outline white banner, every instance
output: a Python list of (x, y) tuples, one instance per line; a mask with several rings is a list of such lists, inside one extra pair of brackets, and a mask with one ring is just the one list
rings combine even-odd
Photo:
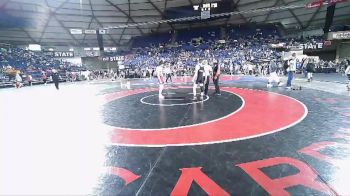
[(87, 29), (83, 32), (86, 34), (96, 34), (96, 30), (91, 29)]
[(106, 34), (106, 30), (104, 29), (100, 29), (99, 32), (99, 34)]
[(332, 32), (330, 33), (329, 34), (328, 38), (331, 39), (350, 39), (350, 31), (340, 31), (336, 32)]
[(217, 42), (223, 44), (227, 42), (224, 40), (217, 40), (219, 41)]
[(83, 33), (82, 29), (70, 29), (70, 33), (73, 34), (82, 34)]

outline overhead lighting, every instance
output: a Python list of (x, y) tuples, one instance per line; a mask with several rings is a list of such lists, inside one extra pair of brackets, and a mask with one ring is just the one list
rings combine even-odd
[(217, 3), (211, 3), (211, 7), (213, 8), (217, 8)]
[(69, 51), (74, 51), (74, 49), (72, 48), (70, 48)]
[(100, 49), (98, 47), (94, 47), (93, 50), (98, 51)]
[(54, 51), (54, 49), (52, 48), (47, 49), (50, 51)]
[(84, 48), (85, 51), (90, 51), (92, 49), (90, 48)]
[(199, 9), (199, 5), (194, 5), (193, 8), (194, 10), (198, 10)]

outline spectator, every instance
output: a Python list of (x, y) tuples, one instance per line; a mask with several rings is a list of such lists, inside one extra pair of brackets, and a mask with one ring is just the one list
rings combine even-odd
[(32, 76), (30, 75), (28, 75), (28, 78), (27, 78), (29, 86), (32, 86)]
[(52, 71), (52, 80), (54, 83), (57, 90), (59, 90), (59, 83), (60, 77), (56, 70), (54, 68)]
[(18, 71), (17, 70), (15, 78), (16, 82), (16, 87), (17, 89), (22, 87), (22, 77), (20, 76), (20, 72)]
[(288, 75), (287, 86), (288, 89), (291, 89), (293, 77), (294, 77), (294, 74), (296, 70), (296, 54), (294, 53), (293, 52), (292, 57), (289, 61), (288, 67), (287, 70)]

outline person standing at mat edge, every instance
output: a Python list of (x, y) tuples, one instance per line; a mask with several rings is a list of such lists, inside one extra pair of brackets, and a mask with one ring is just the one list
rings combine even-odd
[(204, 70), (204, 74), (205, 80), (204, 82), (205, 86), (204, 95), (208, 96), (206, 95), (208, 95), (208, 90), (210, 78), (211, 74), (213, 71), (212, 67), (209, 65), (208, 60), (203, 60)]
[(347, 87), (348, 91), (350, 91), (350, 66), (349, 64), (346, 68), (345, 73), (346, 74), (348, 78), (348, 82)]
[(158, 79), (159, 85), (159, 98), (162, 99), (165, 97), (162, 94), (162, 92), (164, 88), (164, 82), (165, 82), (164, 78), (164, 74), (163, 67), (164, 64), (161, 60), (158, 66), (157, 66), (155, 71)]
[(53, 69), (52, 72), (52, 79), (54, 83), (57, 90), (59, 90), (59, 75), (55, 69)]
[(172, 75), (170, 64), (171, 63), (167, 63), (165, 69), (164, 67), (164, 72), (166, 76), (166, 81), (164, 82), (168, 83), (168, 80), (169, 78), (171, 83), (172, 82), (172, 78), (171, 73)]
[(221, 73), (220, 68), (220, 64), (216, 61), (214, 62), (213, 75), (213, 82), (215, 86), (215, 95), (221, 95), (220, 89), (219, 86), (219, 78)]
[(193, 100), (195, 100), (197, 99), (196, 94), (196, 89), (198, 84), (199, 84), (201, 92), (200, 95), (202, 100), (204, 96), (204, 84), (205, 80), (204, 69), (203, 61), (202, 63), (198, 63), (195, 68), (193, 79), (192, 78), (193, 84)]
[(291, 89), (293, 77), (294, 77), (294, 74), (296, 70), (296, 62), (297, 64), (296, 58), (297, 60), (296, 55), (296, 53), (293, 53), (291, 58), (288, 63), (288, 66), (287, 70), (288, 76), (287, 84), (286, 88), (289, 89)]
[(17, 89), (22, 87), (22, 77), (20, 75), (20, 71), (17, 71), (15, 77), (15, 81), (16, 81), (15, 85)]

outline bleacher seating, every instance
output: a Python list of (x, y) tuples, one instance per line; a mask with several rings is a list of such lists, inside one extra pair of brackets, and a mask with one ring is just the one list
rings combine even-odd
[(172, 35), (171, 33), (157, 33), (159, 34), (154, 34), (145, 36), (135, 37), (133, 40), (132, 48), (141, 48), (146, 47), (157, 46), (171, 43)]
[(211, 41), (221, 38), (220, 31), (220, 27), (206, 27), (204, 28), (197, 28), (189, 30), (187, 29), (183, 29), (178, 31), (178, 34), (176, 40), (177, 42), (181, 42), (186, 43), (191, 41), (192, 39), (197, 38), (202, 38), (204, 42)]
[(262, 25), (250, 24), (242, 24), (240, 25), (236, 25), (230, 26), (226, 28), (226, 32), (227, 36), (233, 39), (245, 38), (250, 37), (254, 37), (259, 36), (257, 37), (267, 38), (276, 36), (280, 36), (277, 26), (274, 24), (266, 24)]

